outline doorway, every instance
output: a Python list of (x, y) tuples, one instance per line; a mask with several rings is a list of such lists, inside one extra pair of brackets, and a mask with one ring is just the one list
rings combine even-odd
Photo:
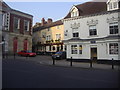
[(97, 58), (97, 47), (92, 47), (91, 50), (91, 59), (95, 60), (96, 62)]

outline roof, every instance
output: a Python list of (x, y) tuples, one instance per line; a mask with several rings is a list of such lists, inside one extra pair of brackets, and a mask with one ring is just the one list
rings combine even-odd
[(21, 13), (32, 17), (34, 16), (27, 13), (22, 12), (14, 9), (12, 9), (12, 11)]
[[(78, 9), (79, 13), (79, 16), (83, 16), (93, 14), (102, 12), (107, 11), (107, 7), (106, 2), (88, 2), (74, 6)], [(71, 18), (71, 16), (70, 11), (67, 16), (66, 15), (65, 20), (67, 18)]]
[(62, 25), (64, 23), (60, 20), (50, 23), (46, 23), (45, 25), (33, 28), (33, 32), (37, 31), (48, 28), (59, 25)]

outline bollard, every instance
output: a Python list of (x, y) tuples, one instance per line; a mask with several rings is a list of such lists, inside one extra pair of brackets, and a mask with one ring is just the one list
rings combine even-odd
[(92, 68), (92, 58), (90, 61), (90, 68)]
[(51, 58), (53, 59), (53, 65), (55, 65), (55, 58)]
[(15, 58), (15, 52), (14, 54), (14, 60)]
[(71, 67), (72, 65), (72, 58), (71, 56), (70, 65)]
[(114, 59), (112, 57), (112, 69), (114, 69)]

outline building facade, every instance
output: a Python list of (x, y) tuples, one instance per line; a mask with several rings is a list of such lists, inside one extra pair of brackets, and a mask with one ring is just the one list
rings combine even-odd
[(22, 12), (20, 11), (15, 10), (9, 7), (5, 2), (1, 2), (2, 4), (2, 42), (3, 40), (2, 50), (3, 54), (12, 54), (22, 50), (32, 50), (32, 24), (33, 16)]
[(67, 58), (68, 60), (72, 58), (72, 59), (82, 61), (88, 61), (92, 59), (93, 59), (99, 62), (114, 60), (119, 62), (120, 58), (120, 8), (120, 1), (118, 0), (109, 0), (106, 2), (87, 2), (79, 5), (73, 6), (67, 16), (63, 19), (64, 27), (64, 43), (67, 47)]
[(63, 24), (61, 20), (55, 21), (57, 22), (52, 22), (52, 19), (48, 19), (46, 22), (43, 17), (42, 22), (43, 23), (38, 23), (34, 26), (33, 31), (33, 42), (35, 50), (35, 51), (39, 51), (49, 53), (55, 53), (53, 52), (64, 50), (64, 46), (62, 41), (64, 38), (64, 29)]

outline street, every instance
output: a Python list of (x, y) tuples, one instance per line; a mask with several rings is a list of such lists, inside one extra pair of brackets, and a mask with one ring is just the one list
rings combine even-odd
[(119, 84), (119, 70), (113, 70), (111, 69), (107, 70), (90, 68), (84, 69), (86, 68), (70, 67), (64, 67), (48, 65), (44, 65), (34, 61), (30, 60), (19, 59), (13, 60), (15, 59), (8, 59), (10, 60), (5, 59), (2, 63), (3, 63), (2, 74), (2, 82), (3, 88), (118, 88)]

